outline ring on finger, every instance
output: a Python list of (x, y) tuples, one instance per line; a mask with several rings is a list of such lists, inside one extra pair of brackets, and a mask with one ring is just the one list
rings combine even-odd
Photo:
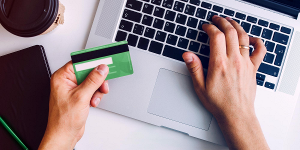
[(250, 47), (249, 46), (241, 45), (240, 44), (239, 49), (245, 49), (250, 50)]

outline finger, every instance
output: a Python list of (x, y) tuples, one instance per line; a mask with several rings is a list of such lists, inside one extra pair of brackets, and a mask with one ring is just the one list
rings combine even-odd
[[(245, 31), (237, 22), (232, 19), (228, 17), (226, 17), (226, 18), (236, 30), (237, 32), (238, 37), (239, 45), (249, 46), (249, 37), (247, 33)], [(241, 55), (248, 58), (249, 56), (249, 50), (247, 49), (240, 49), (240, 51)]]
[(199, 89), (200, 87), (200, 90), (204, 90), (205, 88), (205, 79), (204, 75), (203, 68), (202, 64), (198, 56), (197, 57), (194, 53), (188, 52), (187, 52), (182, 55), (184, 56), (182, 56), (186, 63), (186, 65), (191, 75), (194, 85), (195, 89)]
[(91, 107), (97, 107), (98, 106), (100, 102), (103, 97), (104, 94), (98, 91), (96, 91), (93, 96), (90, 102)]
[(238, 36), (237, 33), (236, 29), (232, 26), (232, 24), (225, 19), (225, 18), (214, 15), (212, 19), (214, 24), (225, 34), (226, 44), (226, 48), (227, 54), (228, 56), (233, 55), (240, 55), (239, 46)]
[(105, 80), (109, 71), (109, 67), (108, 69), (107, 65), (100, 65), (90, 72), (90, 73), (84, 81), (78, 86), (78, 90), (83, 93), (87, 95), (93, 96), (94, 92), (98, 90)]
[(254, 50), (251, 56), (250, 57), (250, 58), (256, 69), (256, 71), (259, 67), (265, 56), (266, 52), (267, 51), (265, 46), (261, 39), (252, 37), (248, 38), (250, 39), (250, 44), (254, 46)]
[(224, 33), (220, 31), (217, 27), (211, 24), (204, 24), (202, 27), (203, 29), (208, 35), (210, 39), (210, 59), (213, 60), (218, 60), (218, 58), (223, 57), (227, 57), (226, 50), (226, 44), (225, 37)]
[(108, 94), (109, 90), (109, 88), (108, 81), (104, 81), (102, 85), (100, 86), (99, 90), (101, 93)]

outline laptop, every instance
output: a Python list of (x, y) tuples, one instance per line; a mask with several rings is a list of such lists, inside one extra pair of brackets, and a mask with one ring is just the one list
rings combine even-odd
[(87, 43), (86, 48), (94, 47), (118, 41), (127, 40), (130, 46), (130, 51), (134, 71), (133, 75), (111, 80), (109, 82), (111, 89), (109, 94), (105, 96), (98, 107), (105, 110), (151, 124), (186, 134), (190, 136), (221, 145), (227, 145), (214, 117), (203, 106), (195, 93), (190, 75), (182, 58), (182, 54), (187, 51), (193, 52), (199, 56), (206, 72), (209, 59), (209, 37), (202, 29), (202, 24), (211, 22), (212, 15), (218, 15), (224, 17), (229, 16), (238, 22), (250, 36), (261, 38), (264, 42), (268, 51), (257, 73), (257, 90), (255, 104), (256, 113), (267, 141), (271, 149), (284, 149), (285, 138), (293, 115), (300, 89), (299, 79), (300, 75), (300, 65), (298, 61), (300, 57), (300, 21), (299, 17), (300, 5), (300, 0), (242, 0), (141, 0), (100, 0)]

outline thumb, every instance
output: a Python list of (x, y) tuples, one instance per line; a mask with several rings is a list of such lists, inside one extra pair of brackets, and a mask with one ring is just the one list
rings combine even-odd
[(204, 90), (205, 88), (205, 79), (204, 75), (203, 68), (202, 64), (198, 56), (191, 52), (187, 52), (182, 55), (184, 56), (182, 56), (191, 75), (194, 85), (194, 86), (196, 90), (200, 88), (200, 90)]
[(103, 65), (103, 64), (97, 67), (92, 71), (90, 73), (86, 79), (78, 86), (78, 89), (79, 91), (91, 96), (98, 90), (105, 80), (109, 71), (109, 69), (107, 65)]

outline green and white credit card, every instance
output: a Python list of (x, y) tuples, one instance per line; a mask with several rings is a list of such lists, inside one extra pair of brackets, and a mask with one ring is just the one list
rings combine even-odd
[(128, 43), (127, 41), (123, 41), (119, 42), (106, 45), (88, 49), (83, 50), (71, 53), (71, 56), (74, 69), (78, 85), (82, 83), (92, 70), (96, 67), (102, 64), (106, 64), (109, 68), (109, 72), (106, 79), (107, 80), (116, 78), (133, 74), (133, 69), (129, 50)]

